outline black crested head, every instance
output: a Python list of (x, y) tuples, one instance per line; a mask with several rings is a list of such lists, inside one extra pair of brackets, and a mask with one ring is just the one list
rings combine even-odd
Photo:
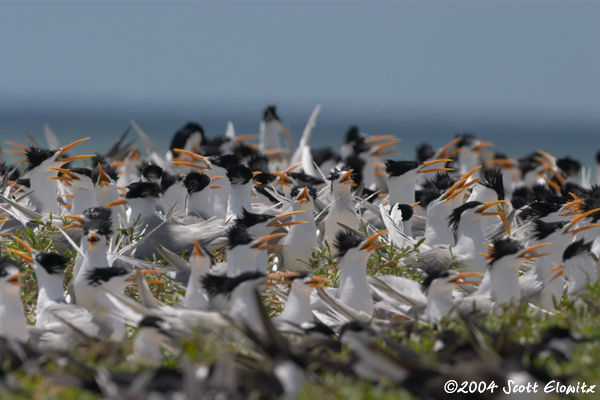
[(268, 157), (265, 155), (257, 152), (251, 155), (248, 159), (247, 163), (249, 168), (253, 171), (259, 171), (263, 173), (270, 173), (269, 162)]
[(275, 105), (270, 105), (264, 110), (263, 117), (263, 121), (267, 122), (275, 120), (276, 121), (280, 121), (280, 119), (277, 114)]
[(7, 179), (9, 180), (16, 181), (19, 177), (19, 167), (18, 167), (14, 165), (7, 165), (3, 162), (1, 163), (0, 164), (0, 177), (4, 178), (3, 177), (8, 174)]
[(419, 167), (419, 163), (415, 161), (395, 161), (389, 159), (385, 161), (386, 172), (393, 177), (397, 177), (402, 175), (406, 173)]
[(291, 198), (296, 198), (300, 192), (305, 186), (307, 189), (307, 191), (309, 195), (314, 199), (312, 200), (316, 199), (317, 194), (316, 190), (313, 186), (306, 184), (307, 185), (298, 184), (293, 187), (291, 191)]
[(162, 176), (160, 182), (160, 189), (162, 193), (164, 193), (174, 184), (183, 180), (183, 176), (181, 175), (174, 175), (167, 172), (168, 171), (163, 171)]
[(137, 327), (143, 327), (156, 328), (160, 330), (162, 330), (162, 326), (158, 324), (162, 324), (165, 323), (165, 320), (159, 317), (155, 316), (145, 316), (140, 322)]
[(509, 237), (504, 238), (494, 239), (490, 251), (490, 264), (492, 264), (500, 259), (505, 256), (515, 254), (526, 249), (519, 242)]
[(564, 197), (556, 194), (548, 185), (544, 183), (545, 184), (534, 184), (531, 188), (533, 193), (533, 197), (535, 200), (542, 201), (558, 203), (564, 203), (565, 201)]
[(358, 246), (363, 240), (354, 233), (350, 231), (341, 230), (336, 233), (333, 245), (337, 250), (337, 257), (343, 257), (347, 251)]
[(327, 177), (327, 180), (330, 181), (334, 181), (340, 178), (341, 176), (340, 170), (338, 168), (334, 168), (329, 174)]
[(161, 193), (161, 187), (157, 184), (153, 182), (134, 182), (127, 187), (128, 191), (125, 197), (126, 199), (149, 198), (158, 198)]
[(16, 184), (20, 186), (27, 187), (25, 188), (30, 188), (31, 184), (30, 179), (26, 178), (20, 178), (16, 180)]
[(269, 173), (264, 173), (264, 172), (255, 176), (254, 176), (253, 180), (258, 182), (258, 183), (262, 185), (266, 185), (270, 183), (275, 181), (278, 177), (277, 175)]
[(323, 180), (312, 175), (307, 174), (302, 171), (298, 172), (289, 172), (285, 175), (293, 179), (300, 184), (306, 184), (316, 186), (321, 185), (325, 183)]
[(236, 224), (227, 231), (228, 242), (229, 244), (229, 249), (232, 249), (239, 245), (245, 245), (251, 243), (255, 238), (248, 233), (245, 226), (239, 225)]
[(253, 177), (253, 173), (250, 169), (243, 165), (237, 165), (227, 168), (227, 177), (231, 183), (233, 185), (237, 184), (242, 185), (246, 184), (251, 181)]
[(83, 225), (83, 233), (86, 235), (93, 231), (100, 235), (104, 236), (108, 238), (112, 233), (112, 211), (106, 207), (97, 207), (86, 209), (83, 213), (85, 221)]
[(77, 174), (81, 176), (87, 176), (91, 181), (92, 175), (92, 170), (87, 168), (81, 168), (75, 167), (77, 168), (70, 168), (69, 170), (73, 173)]
[(440, 190), (433, 188), (422, 188), (424, 189), (415, 191), (415, 200), (420, 203), (418, 204), (422, 207), (426, 209), (430, 203), (440, 197), (444, 192)]
[[(600, 197), (590, 197), (585, 199), (580, 205), (581, 210), (584, 212), (588, 212), (598, 208), (600, 208)], [(592, 223), (596, 223), (600, 221), (600, 211), (593, 213), (586, 217), (584, 221), (591, 221)]]
[(524, 177), (529, 172), (534, 170), (542, 164), (537, 159), (542, 156), (536, 152), (533, 153), (518, 159), (518, 166), (521, 172), (521, 176)]
[(435, 155), (435, 151), (431, 145), (424, 143), (417, 147), (416, 152), (416, 158), (417, 162), (421, 164), (422, 163), (434, 157)]
[(461, 219), (462, 214), (467, 210), (474, 209), (481, 207), (484, 203), (477, 201), (471, 201), (465, 203), (454, 209), (452, 211), (449, 218), (449, 226), (452, 227), (453, 231), (456, 232)]
[(48, 252), (40, 252), (35, 255), (35, 261), (46, 270), (48, 274), (52, 275), (57, 274), (62, 274), (68, 262), (68, 258), (56, 253)]
[(236, 220), (236, 225), (239, 225), (248, 228), (260, 223), (264, 223), (273, 219), (274, 216), (267, 214), (258, 214), (250, 212), (243, 208), (242, 213), (242, 218)]
[(112, 212), (110, 208), (102, 206), (96, 207), (86, 209), (83, 213), (84, 218), (87, 220), (99, 220), (106, 221), (110, 222), (112, 217)]
[(460, 139), (456, 144), (457, 148), (466, 146), (470, 146), (474, 144), (475, 144), (476, 139), (477, 140), (475, 135), (470, 133), (462, 133), (458, 134), (458, 132), (455, 136), (455, 137), (459, 137)]
[(366, 331), (373, 334), (373, 329), (365, 322), (355, 320), (342, 325), (342, 326), (339, 332), (339, 338), (342, 338), (346, 333), (351, 332), (357, 332), (355, 333)]
[(202, 146), (201, 153), (206, 156), (209, 155), (218, 155), (223, 153), (224, 148), (223, 146), (227, 143), (229, 143), (231, 139), (224, 137), (216, 137), (206, 141)]
[(587, 254), (591, 253), (592, 246), (593, 242), (585, 242), (583, 238), (570, 244), (565, 250), (563, 254), (563, 261), (566, 261), (581, 254)]
[(402, 221), (407, 221), (411, 219), (414, 213), (414, 210), (412, 206), (407, 204), (402, 204), (398, 203), (393, 206), (401, 211), (402, 219)]
[[(117, 181), (118, 179), (118, 175), (115, 169), (113, 168), (108, 164), (103, 162), (102, 167), (102, 168), (105, 174), (109, 176), (113, 181)], [(97, 184), (100, 174), (100, 170), (96, 162), (96, 165), (92, 172), (91, 178), (93, 183)]]
[(349, 144), (350, 143), (355, 142), (364, 141), (365, 139), (363, 135), (362, 136), (358, 127), (354, 125), (349, 128), (346, 133), (345, 139), (345, 143)]
[(157, 165), (153, 164), (149, 165), (147, 165), (143, 167), (142, 172), (142, 176), (145, 178), (150, 181), (156, 181), (160, 180), (163, 174), (163, 169)]
[(86, 279), (88, 284), (96, 286), (108, 281), (113, 278), (125, 276), (131, 274), (133, 271), (122, 267), (114, 266), (113, 267), (95, 268), (86, 274)]
[(566, 199), (570, 199), (573, 197), (569, 193), (574, 193), (577, 197), (582, 198), (590, 197), (592, 194), (593, 187), (589, 189), (582, 187), (579, 183), (571, 181), (566, 181), (564, 185), (561, 189), (561, 195)]
[(354, 182), (358, 185), (363, 182), (363, 170), (365, 165), (365, 161), (359, 156), (353, 154), (348, 157), (344, 160), (344, 170), (348, 170), (352, 169), (353, 171), (351, 177)]
[(188, 122), (187, 124), (175, 133), (171, 142), (170, 149), (183, 149), (191, 135), (197, 132), (201, 137), (200, 141), (200, 145), (203, 145), (205, 141), (204, 132), (203, 128), (198, 124), (194, 122)]
[(6, 277), (11, 269), (17, 270), (21, 271), (20, 267), (15, 264), (10, 258), (4, 257), (0, 257), (0, 278), (2, 278)]
[(512, 204), (515, 209), (519, 209), (530, 203), (535, 200), (531, 188), (527, 186), (519, 186), (513, 191), (511, 201)]
[(31, 144), (24, 152), (27, 160), (27, 166), (26, 171), (30, 171), (41, 164), (48, 159), (54, 156), (58, 151), (54, 149), (42, 149), (38, 148)]
[(485, 187), (489, 188), (495, 191), (499, 200), (505, 200), (505, 194), (502, 174), (500, 170), (496, 168), (492, 169), (488, 169), (486, 168), (481, 175), (481, 179), (478, 183)]
[(241, 162), (237, 154), (226, 154), (224, 155), (217, 155), (211, 156), (207, 158), (210, 163), (219, 167), (223, 168), (228, 169), (237, 165)]
[(561, 205), (559, 204), (540, 201), (535, 201), (528, 204), (521, 214), (521, 217), (525, 220), (536, 219), (540, 218), (545, 217), (552, 213), (560, 211)]
[(576, 176), (581, 170), (582, 166), (580, 162), (571, 158), (567, 156), (566, 158), (557, 159), (556, 163), (558, 168), (562, 171), (568, 176)]
[(422, 186), (423, 188), (440, 190), (444, 191), (448, 189), (454, 185), (459, 179), (451, 177), (448, 173), (444, 171), (445, 172), (439, 172), (435, 174), (433, 178), (427, 179)]
[(422, 291), (426, 293), (435, 279), (446, 278), (450, 277), (450, 272), (447, 268), (437, 267), (428, 267), (424, 272), (422, 276), (423, 280), (421, 286)]
[(183, 181), (185, 187), (186, 187), (188, 194), (191, 194), (202, 191), (205, 188), (210, 185), (211, 179), (207, 175), (196, 172), (191, 172), (186, 175)]
[(246, 272), (234, 277), (221, 276), (209, 274), (203, 275), (200, 279), (202, 285), (207, 292), (210, 298), (220, 294), (227, 295), (231, 293), (237, 286), (246, 281), (262, 279), (267, 278), (262, 272)]
[(545, 222), (541, 219), (533, 220), (533, 227), (532, 234), (535, 239), (539, 241), (543, 240), (551, 234), (559, 230), (568, 223), (565, 221), (549, 222)]
[(314, 163), (320, 166), (327, 161), (332, 160), (336, 162), (336, 163), (340, 160), (340, 156), (335, 153), (330, 147), (325, 148), (311, 149), (311, 153)]

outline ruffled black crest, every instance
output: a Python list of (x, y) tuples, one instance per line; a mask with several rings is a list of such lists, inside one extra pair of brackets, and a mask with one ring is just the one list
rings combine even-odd
[(401, 211), (402, 219), (402, 221), (407, 221), (411, 219), (413, 215), (414, 211), (413, 207), (411, 205), (398, 203), (393, 206)]
[(102, 236), (109, 237), (112, 233), (112, 211), (106, 207), (96, 207), (85, 210), (83, 214), (85, 221), (83, 225), (83, 233), (86, 235), (93, 231)]
[(237, 165), (241, 162), (239, 156), (235, 154), (228, 154), (224, 155), (216, 156), (218, 155), (211, 156), (207, 158), (210, 163), (214, 165), (218, 166), (222, 168), (228, 169)]
[(442, 278), (446, 278), (450, 277), (450, 272), (448, 269), (439, 267), (431, 267), (426, 269), (422, 275), (423, 281), (422, 279), (421, 288), (423, 292), (427, 292), (434, 280)]
[(237, 226), (238, 225), (248, 228), (260, 223), (264, 223), (274, 218), (274, 216), (267, 214), (258, 214), (250, 212), (243, 208), (242, 213), (242, 218), (235, 221)]
[(435, 151), (431, 145), (427, 144), (424, 143), (417, 147), (416, 152), (416, 159), (419, 164), (420, 164), (434, 157), (435, 155)]
[(132, 273), (132, 271), (118, 266), (112, 266), (114, 267), (95, 268), (86, 274), (86, 279), (88, 282), (88, 284), (95, 285), (99, 285), (103, 283), (103, 282), (107, 282), (111, 279), (115, 277), (119, 277), (127, 275)]
[(160, 183), (160, 190), (164, 193), (174, 184), (183, 180), (183, 177), (180, 175), (175, 175), (171, 174), (166, 171), (163, 171)]
[[(116, 170), (106, 163), (102, 163), (102, 168), (105, 174), (109, 176), (113, 181), (117, 181), (118, 177)], [(96, 167), (93, 169), (91, 177), (93, 183), (97, 183), (99, 178), (100, 172), (100, 171), (98, 166), (96, 162)]]
[(565, 250), (563, 254), (563, 262), (576, 256), (581, 254), (590, 253), (592, 246), (593, 242), (585, 242), (583, 238), (570, 244)]
[(161, 193), (161, 188), (158, 184), (151, 182), (134, 182), (127, 187), (128, 191), (125, 197), (126, 199), (147, 198), (158, 198)]
[(91, 181), (92, 175), (92, 170), (87, 168), (79, 168), (75, 167), (77, 168), (69, 168), (69, 170), (73, 173), (83, 176), (87, 176)]
[(531, 188), (533, 194), (533, 198), (538, 201), (552, 202), (557, 203), (564, 203), (565, 201), (564, 197), (556, 194), (553, 189), (552, 189), (546, 184), (535, 184), (531, 186)]
[(263, 114), (263, 121), (268, 122), (273, 120), (280, 121), (280, 119), (277, 114), (275, 105), (269, 105), (265, 110)]
[(231, 293), (236, 287), (242, 283), (247, 281), (266, 277), (262, 272), (247, 272), (234, 277), (228, 277), (224, 275), (218, 276), (219, 275), (206, 274), (201, 277), (200, 280), (204, 289), (206, 290), (210, 297), (213, 297), (220, 294), (227, 295)]
[(200, 144), (203, 145), (205, 141), (203, 128), (198, 124), (194, 122), (188, 122), (185, 126), (176, 132), (171, 142), (170, 149), (183, 149), (191, 135), (197, 132), (201, 137)]
[(492, 247), (490, 250), (490, 264), (492, 264), (500, 259), (505, 256), (515, 254), (526, 249), (519, 242), (511, 238), (507, 237), (507, 238), (494, 239), (492, 243)]
[(419, 205), (424, 208), (427, 208), (430, 203), (441, 196), (443, 195), (443, 191), (433, 188), (424, 188), (419, 191), (415, 191), (415, 199), (420, 203)]
[(360, 141), (364, 141), (364, 137), (360, 132), (359, 128), (356, 126), (352, 126), (347, 130), (345, 138), (345, 143), (350, 143)]
[(253, 180), (257, 181), (258, 183), (262, 185), (266, 185), (278, 179), (278, 176), (274, 174), (268, 173), (264, 173), (264, 172), (255, 176), (254, 176)]
[(202, 191), (205, 188), (210, 185), (211, 179), (207, 175), (196, 172), (191, 172), (186, 175), (183, 181), (185, 187), (186, 187), (188, 194), (191, 194)]
[(0, 257), (0, 278), (4, 278), (5, 277), (9, 274), (10, 270), (16, 270), (20, 271), (20, 267), (19, 267), (10, 259), (6, 257)]
[(0, 177), (4, 178), (4, 175), (8, 174), (7, 179), (9, 180), (16, 181), (19, 177), (19, 167), (18, 167), (14, 165), (7, 165), (3, 162), (4, 163), (0, 163)]
[(340, 159), (340, 156), (335, 153), (330, 147), (325, 148), (311, 149), (311, 154), (314, 162), (319, 166), (320, 166), (327, 161), (332, 160), (337, 163)]
[[(583, 212), (587, 212), (595, 209), (600, 208), (600, 197), (589, 197), (582, 202), (580, 207)], [(597, 223), (600, 219), (600, 211), (599, 211), (589, 215), (589, 216), (584, 219), (584, 221), (590, 221), (593, 223)]]
[(343, 230), (339, 230), (336, 234), (333, 245), (337, 249), (337, 253), (338, 257), (343, 257), (347, 251), (358, 246), (363, 240), (352, 232)]
[(341, 174), (339, 169), (338, 168), (334, 168), (329, 174), (327, 177), (327, 180), (330, 181), (334, 181), (340, 178)]
[(557, 159), (556, 163), (559, 169), (564, 172), (568, 176), (576, 176), (579, 172), (581, 170), (582, 166), (580, 162), (569, 157), (564, 157), (566, 158)]
[(540, 201), (535, 201), (528, 204), (527, 206), (520, 215), (525, 220), (542, 218), (552, 213), (557, 212), (561, 208), (560, 204), (544, 202)]
[(145, 316), (140, 322), (137, 327), (149, 327), (156, 328), (160, 330), (163, 328), (160, 324), (161, 324), (165, 323), (164, 319), (154, 316)]
[(52, 157), (56, 154), (58, 150), (50, 149), (50, 150), (38, 148), (32, 145), (30, 145), (27, 150), (24, 151), (27, 161), (27, 166), (26, 170), (28, 171), (33, 169), (41, 164), (46, 160)]
[(313, 186), (309, 185), (300, 185), (300, 184), (294, 186), (291, 191), (291, 196), (292, 198), (296, 198), (297, 196), (304, 187), (306, 187), (309, 194), (313, 199), (313, 200), (316, 199), (317, 194), (316, 190)]
[(325, 182), (321, 179), (314, 176), (310, 175), (307, 174), (302, 171), (298, 172), (290, 172), (286, 174), (289, 177), (293, 179), (300, 184), (304, 184), (316, 186), (324, 184)]
[(251, 243), (255, 238), (250, 235), (247, 231), (245, 226), (239, 225), (236, 224), (227, 231), (228, 242), (229, 244), (229, 249), (232, 249), (239, 245), (245, 245)]
[(476, 140), (477, 140), (475, 135), (470, 133), (462, 133), (458, 134), (458, 133), (454, 136), (456, 137), (460, 137), (460, 139), (455, 145), (457, 148), (466, 146), (470, 146), (474, 144)]
[(419, 167), (419, 163), (415, 161), (396, 161), (387, 159), (385, 162), (386, 171), (390, 176), (395, 177), (400, 176), (406, 173)]
[(248, 159), (247, 163), (249, 168), (253, 171), (260, 171), (263, 173), (267, 173), (270, 171), (269, 166), (269, 161), (267, 156), (256, 152), (251, 155)]
[(50, 275), (63, 273), (66, 266), (69, 260), (68, 258), (56, 253), (48, 252), (40, 252), (35, 255), (35, 259), (39, 265), (41, 265)]
[(157, 165), (153, 164), (151, 165), (147, 165), (143, 167), (142, 172), (142, 176), (148, 180), (152, 181), (156, 181), (160, 180), (163, 174), (163, 169)]
[(500, 170), (495, 168), (496, 169), (485, 169), (481, 175), (481, 179), (478, 183), (482, 185), (495, 191), (499, 200), (505, 200), (505, 194), (502, 175)]
[(433, 178), (428, 179), (423, 183), (422, 188), (427, 189), (433, 189), (445, 191), (454, 185), (458, 180), (458, 178), (454, 178), (450, 176), (447, 172), (437, 172)]
[(20, 186), (27, 187), (25, 188), (30, 188), (31, 184), (30, 183), (30, 179), (26, 178), (21, 178), (16, 180), (16, 184)]
[(344, 160), (344, 165), (343, 169), (347, 171), (348, 170), (352, 169), (353, 171), (351, 178), (354, 182), (358, 185), (363, 182), (363, 170), (365, 165), (365, 161), (361, 157), (357, 155), (351, 155)]
[(244, 185), (251, 181), (253, 177), (253, 173), (250, 169), (243, 165), (237, 165), (227, 168), (227, 177), (230, 181), (232, 185), (237, 184)]
[(568, 223), (565, 221), (549, 222), (545, 222), (541, 219), (533, 220), (533, 226), (532, 235), (535, 239), (539, 241), (543, 240), (551, 234), (564, 227)]
[(467, 210), (477, 208), (483, 205), (483, 203), (478, 201), (471, 201), (465, 203), (458, 207), (452, 210), (451, 214), (449, 218), (449, 226), (452, 227), (453, 231), (456, 232), (463, 212)]

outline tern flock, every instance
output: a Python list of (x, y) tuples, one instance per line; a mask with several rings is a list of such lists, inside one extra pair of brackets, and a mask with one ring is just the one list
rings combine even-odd
[[(264, 398), (294, 398), (317, 371), (328, 370), (377, 382), (384, 379), (422, 398), (440, 398), (443, 381), (458, 374), (461, 366), (486, 382), (524, 375), (540, 381), (551, 376), (533, 376), (519, 358), (550, 349), (568, 359), (565, 348), (582, 341), (567, 329), (551, 328), (537, 344), (513, 350), (511, 358), (481, 339), (480, 316), (522, 306), (543, 318), (556, 312), (565, 292), (570, 301), (598, 281), (600, 248), (600, 156), (591, 169), (570, 158), (559, 159), (540, 149), (518, 159), (489, 151), (491, 144), (468, 134), (458, 134), (443, 147), (419, 146), (414, 160), (392, 158), (399, 139), (392, 135), (371, 136), (351, 126), (339, 151), (310, 148), (310, 138), (321, 107), (314, 110), (296, 147), (273, 106), (267, 107), (260, 123), (260, 135), (238, 136), (229, 122), (225, 136), (208, 139), (199, 123), (189, 123), (175, 133), (165, 156), (135, 122), (105, 154), (69, 156), (84, 139), (64, 146), (47, 126), (45, 132), (47, 147), (5, 141), (16, 149), (2, 152), (16, 157), (17, 165), (0, 164), (2, 256), (0, 263), (0, 392), (19, 393), (19, 386), (9, 376), (16, 368), (111, 398), (244, 398), (253, 392)], [(441, 331), (436, 346), (440, 363), (433, 366), (384, 333), (425, 324), (433, 326), (451, 315), (460, 317), (470, 333), (467, 339)], [(141, 367), (137, 373), (91, 368), (71, 352), (99, 343), (132, 343), (128, 361)], [(211, 336), (241, 347), (209, 362), (192, 362), (182, 353), (182, 343), (194, 335)], [(37, 286), (35, 312), (26, 319), (21, 296), (22, 278)], [(173, 304), (165, 304), (155, 297), (157, 287), (172, 289)], [(281, 303), (283, 310), (271, 319), (263, 299)], [(352, 356), (343, 360), (327, 355), (346, 347)], [(373, 259), (395, 273), (372, 273)], [(178, 360), (176, 366), (164, 367), (165, 353)], [(51, 361), (62, 366), (58, 372), (44, 368)], [(136, 140), (127, 141), (131, 131), (137, 134)]]

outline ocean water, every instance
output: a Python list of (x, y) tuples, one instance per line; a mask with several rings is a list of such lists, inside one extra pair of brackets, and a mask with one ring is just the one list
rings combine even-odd
[[(586, 165), (595, 165), (595, 155), (600, 149), (600, 119), (597, 114), (559, 110), (485, 110), (474, 108), (411, 106), (345, 106), (324, 103), (310, 141), (312, 148), (329, 146), (338, 151), (348, 127), (356, 125), (367, 134), (393, 134), (402, 140), (395, 148), (400, 152), (390, 158), (403, 159), (414, 159), (416, 146), (424, 142), (439, 147), (452, 139), (456, 133), (465, 132), (473, 133), (482, 140), (491, 141), (496, 145), (490, 149), (516, 158), (541, 148), (558, 157), (571, 156)], [(27, 133), (44, 146), (43, 124), (49, 124), (63, 145), (86, 136), (92, 139), (81, 144), (75, 153), (104, 152), (124, 131), (133, 119), (160, 148), (166, 151), (173, 134), (189, 121), (195, 121), (203, 125), (207, 138), (223, 135), (228, 121), (233, 121), (237, 135), (258, 133), (260, 119), (266, 104), (262, 102), (203, 104), (157, 104), (100, 102), (90, 105), (49, 100), (43, 101), (14, 103), (4, 102), (0, 108), (0, 145), (7, 149), (12, 147), (3, 142), (8, 139), (27, 144)], [(288, 101), (278, 104), (278, 113), (285, 125), (289, 127), (297, 144), (307, 121), (316, 103)], [(135, 133), (131, 132), (129, 138), (136, 139)]]

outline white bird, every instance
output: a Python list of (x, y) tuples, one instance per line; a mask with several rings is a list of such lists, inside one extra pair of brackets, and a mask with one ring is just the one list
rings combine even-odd
[(351, 191), (353, 182), (350, 177), (353, 170), (347, 171), (333, 171), (328, 178), (331, 183), (331, 190), (332, 198), (328, 212), (323, 221), (323, 239), (331, 244), (339, 231), (343, 229), (339, 224), (339, 222), (352, 229), (359, 230), (359, 218), (356, 211)]
[(16, 265), (10, 260), (3, 257), (0, 262), (0, 336), (23, 342), (27, 342), (29, 335), (20, 293), (20, 289), (22, 285), (19, 279), (24, 275)]

